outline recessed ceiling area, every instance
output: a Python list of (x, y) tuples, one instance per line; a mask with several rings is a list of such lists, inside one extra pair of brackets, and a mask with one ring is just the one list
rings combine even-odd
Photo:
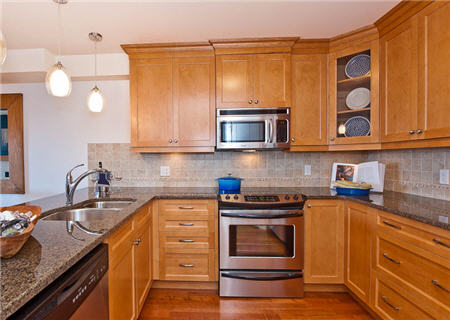
[[(63, 34), (62, 55), (92, 53), (92, 43), (88, 38), (88, 33), (93, 31), (101, 33), (104, 37), (102, 42), (98, 47), (98, 52), (103, 53), (122, 52), (119, 44), (136, 43), (205, 41), (211, 39), (249, 37), (298, 36), (302, 38), (326, 38), (338, 35), (372, 23), (396, 5), (400, 0), (382, 1), (264, 1), (141, 1), (83, 1), (69, 0), (68, 4), (62, 6)], [(53, 52), (57, 51), (57, 6), (52, 0), (40, 1), (21, 1), (7, 0), (3, 4), (2, 29), (6, 37), (9, 49), (45, 48)]]

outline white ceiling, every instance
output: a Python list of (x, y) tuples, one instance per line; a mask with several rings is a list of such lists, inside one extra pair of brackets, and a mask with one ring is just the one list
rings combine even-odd
[[(296, 36), (304, 38), (316, 38), (331, 37), (372, 23), (397, 4), (400, 0), (342, 1), (335, 0), (321, 1), (222, 1), (200, 0), (195, 1), (177, 0), (144, 1), (70, 0), (68, 4), (62, 6), (63, 28), (64, 37), (62, 55), (92, 53), (92, 44), (88, 39), (88, 33), (94, 31), (103, 34), (103, 41), (99, 44), (98, 51), (108, 53), (121, 52), (120, 44), (135, 43), (203, 41), (211, 39), (247, 37)], [(45, 48), (56, 53), (57, 43), (57, 5), (51, 0), (4, 0), (2, 14), (2, 29), (10, 49)]]

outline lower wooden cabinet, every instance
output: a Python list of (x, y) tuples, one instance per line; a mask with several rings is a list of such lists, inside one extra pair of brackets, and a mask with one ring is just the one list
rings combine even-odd
[(304, 279), (305, 283), (318, 283), (322, 284), (343, 283), (344, 253), (344, 203), (340, 200), (308, 200), (305, 206), (305, 256)]
[(364, 205), (348, 201), (345, 201), (345, 243), (344, 282), (348, 289), (354, 293), (359, 299), (368, 304), (369, 302), (370, 286), (371, 264), (371, 245), (372, 221), (375, 216), (374, 209)]
[(130, 320), (137, 319), (139, 313), (143, 306), (151, 286), (152, 278), (152, 274), (151, 269), (152, 265), (151, 242), (151, 213), (148, 207), (145, 206), (129, 221), (110, 236), (106, 241), (108, 244), (109, 266), (109, 305), (110, 319)]

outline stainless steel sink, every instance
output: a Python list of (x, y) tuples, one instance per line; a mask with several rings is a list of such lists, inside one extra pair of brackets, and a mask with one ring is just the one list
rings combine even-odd
[(93, 201), (82, 205), (82, 208), (123, 208), (131, 204), (136, 200), (133, 199), (131, 200), (112, 200), (108, 201), (100, 200)]
[(74, 209), (66, 210), (59, 211), (48, 216), (43, 218), (45, 220), (53, 220), (74, 221), (90, 221), (101, 220), (107, 218), (112, 214), (119, 212), (122, 209), (118, 208), (82, 208), (78, 209)]

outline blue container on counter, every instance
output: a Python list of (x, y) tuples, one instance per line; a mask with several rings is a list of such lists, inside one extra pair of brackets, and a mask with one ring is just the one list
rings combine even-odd
[(370, 189), (364, 189), (348, 188), (344, 188), (336, 187), (336, 191), (338, 195), (347, 195), (360, 196), (364, 196), (369, 195)]
[(219, 193), (222, 194), (238, 194), (240, 193), (241, 183), (241, 178), (232, 177), (230, 174), (229, 176), (225, 177), (217, 178), (216, 181), (218, 181), (219, 189)]

